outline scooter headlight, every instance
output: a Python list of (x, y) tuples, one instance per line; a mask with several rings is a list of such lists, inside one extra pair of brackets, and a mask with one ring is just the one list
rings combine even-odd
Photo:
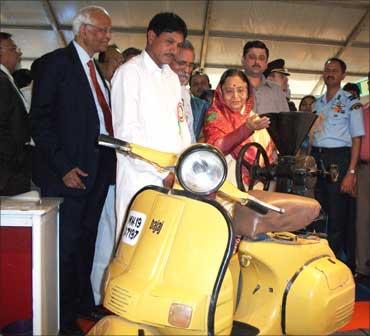
[(216, 191), (220, 188), (226, 179), (227, 171), (227, 164), (221, 152), (214, 147), (204, 144), (198, 144), (189, 148), (182, 153), (178, 161), (176, 168), (176, 172), (180, 185), (186, 190), (201, 195), (207, 195)]

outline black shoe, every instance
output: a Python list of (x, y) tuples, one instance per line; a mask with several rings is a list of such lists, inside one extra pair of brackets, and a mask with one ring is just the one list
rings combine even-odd
[(58, 336), (84, 336), (84, 334), (80, 328), (74, 323), (76, 322), (73, 322), (69, 324), (64, 326), (61, 326), (60, 329)]
[(98, 321), (104, 317), (108, 315), (111, 315), (111, 312), (106, 309), (102, 306), (100, 306), (102, 305), (94, 307), (91, 311), (85, 311), (78, 314), (78, 318), (81, 319), (85, 320)]
[(368, 275), (367, 275), (360, 273), (355, 273), (354, 278), (356, 283), (360, 283), (365, 285), (370, 286), (370, 276)]
[(112, 313), (101, 305), (100, 306), (96, 306), (94, 310), (93, 310), (91, 314), (93, 318), (97, 321), (105, 317), (106, 316), (111, 315)]

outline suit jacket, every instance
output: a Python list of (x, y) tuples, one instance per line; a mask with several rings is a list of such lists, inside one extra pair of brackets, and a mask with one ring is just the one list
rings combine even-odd
[[(94, 184), (97, 173), (100, 149), (97, 144), (97, 138), (100, 132), (98, 113), (90, 86), (76, 50), (72, 42), (66, 47), (54, 51), (41, 57), (33, 67), (35, 69), (31, 110), (31, 116), (32, 136), (37, 147), (34, 154), (33, 177), (34, 182), (41, 187), (43, 194), (49, 196), (83, 195), (89, 192)], [(65, 187), (62, 179), (65, 174), (77, 166), (88, 174), (88, 177), (80, 177), (86, 186), (86, 190), (82, 190)], [(108, 163), (104, 169), (114, 174), (115, 166), (115, 157), (113, 152), (112, 162)]]
[(198, 141), (204, 122), (204, 118), (209, 106), (208, 102), (204, 100), (194, 96), (191, 96), (191, 105), (193, 116), (193, 127), (195, 136)]
[(28, 115), (23, 102), (15, 87), (14, 87), (6, 73), (0, 70), (0, 190), (4, 188), (7, 182), (12, 175), (18, 173), (28, 165), (27, 161), (29, 157), (26, 153), (24, 144), (30, 140), (29, 120)]

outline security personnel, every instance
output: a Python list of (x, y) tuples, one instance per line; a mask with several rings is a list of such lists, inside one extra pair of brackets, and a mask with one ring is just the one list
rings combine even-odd
[(318, 178), (315, 190), (315, 196), (328, 216), (328, 237), (329, 243), (337, 257), (346, 260), (349, 267), (353, 269), (355, 264), (354, 247), (355, 226), (350, 219), (351, 197), (355, 195), (356, 175), (356, 167), (360, 150), (360, 140), (364, 133), (362, 106), (356, 97), (341, 89), (341, 81), (345, 78), (346, 70), (346, 65), (341, 59), (331, 58), (325, 63), (323, 78), (328, 91), (316, 101), (314, 111), (319, 116), (313, 128), (313, 141), (312, 153), (319, 167), (323, 164), (326, 169), (330, 164), (337, 164), (339, 172), (339, 180), (333, 183), (323, 176)]
[(265, 70), (264, 75), (267, 79), (272, 81), (276, 83), (280, 86), (286, 97), (289, 107), (289, 111), (298, 111), (293, 101), (290, 101), (290, 96), (291, 94), (289, 86), (289, 79), (290, 73), (285, 67), (285, 63), (284, 59), (277, 59), (268, 63), (267, 69)]

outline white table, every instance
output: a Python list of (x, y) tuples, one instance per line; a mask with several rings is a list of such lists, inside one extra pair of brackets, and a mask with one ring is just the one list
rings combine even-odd
[(32, 227), (32, 299), (33, 321), (33, 335), (57, 335), (59, 331), (59, 251), (58, 222), (59, 206), (62, 200), (55, 198), (43, 198), (38, 205), (36, 202), (18, 201), (2, 198), (0, 201), (0, 227)]

